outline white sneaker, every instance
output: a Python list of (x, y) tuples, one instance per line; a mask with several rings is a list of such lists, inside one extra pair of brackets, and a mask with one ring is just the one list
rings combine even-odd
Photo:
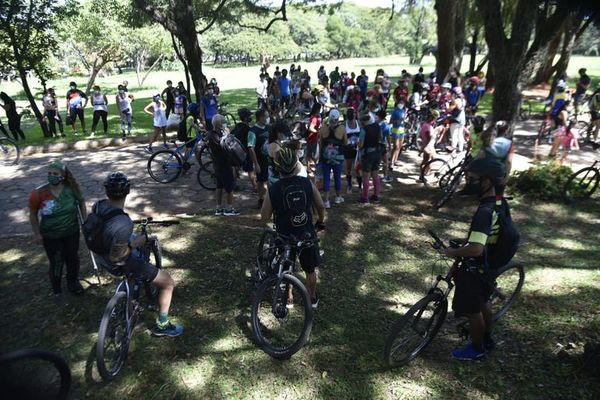
[(344, 198), (340, 196), (337, 196), (335, 199), (335, 204), (339, 204), (344, 203)]
[(324, 206), (326, 209), (330, 209), (331, 207), (330, 201), (328, 200), (324, 202)]

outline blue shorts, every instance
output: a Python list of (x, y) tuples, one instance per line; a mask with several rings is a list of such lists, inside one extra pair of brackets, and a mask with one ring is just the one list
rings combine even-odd
[(400, 140), (404, 139), (405, 135), (405, 133), (392, 133), (391, 135), (392, 139), (396, 140)]

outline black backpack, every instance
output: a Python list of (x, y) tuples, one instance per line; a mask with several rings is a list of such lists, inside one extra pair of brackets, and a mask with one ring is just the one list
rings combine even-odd
[(509, 263), (516, 253), (519, 247), (520, 239), (520, 234), (515, 225), (512, 219), (507, 202), (503, 199), (501, 205), (496, 205), (495, 209), (497, 216), (497, 222), (499, 226), (498, 238), (495, 244), (489, 247), (486, 253), (487, 264), (490, 268), (495, 269), (499, 268)]
[(102, 235), (103, 237), (104, 226), (109, 220), (119, 215), (127, 215), (122, 209), (112, 209), (108, 212), (101, 215), (97, 213), (99, 203), (95, 203), (92, 207), (92, 212), (87, 217), (82, 226), (82, 234), (83, 232), (85, 242), (89, 250), (98, 254), (105, 254), (109, 252), (108, 244), (103, 242)]
[(239, 167), (243, 165), (247, 155), (246, 151), (239, 140), (232, 134), (226, 134), (221, 138), (220, 143), (221, 147), (227, 155), (232, 166)]

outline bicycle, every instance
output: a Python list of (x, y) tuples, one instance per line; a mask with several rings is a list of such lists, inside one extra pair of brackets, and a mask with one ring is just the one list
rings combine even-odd
[(580, 169), (571, 175), (566, 182), (563, 191), (563, 195), (567, 202), (574, 203), (584, 200), (592, 196), (600, 184), (600, 166), (596, 165), (600, 162), (597, 159), (591, 166)]
[(444, 206), (452, 197), (458, 188), (463, 179), (466, 175), (466, 169), (473, 158), (468, 151), (456, 166), (451, 168), (443, 175), (439, 179), (439, 185), (443, 192), (443, 196), (434, 202), (434, 209), (438, 209)]
[(147, 169), (150, 176), (156, 181), (160, 183), (169, 183), (174, 181), (183, 173), (187, 172), (191, 168), (190, 158), (194, 157), (198, 160), (199, 167), (197, 178), (198, 183), (204, 188), (212, 191), (216, 190), (216, 178), (210, 150), (205, 142), (205, 136), (203, 132), (198, 131), (196, 137), (179, 146), (174, 149), (165, 149), (154, 152), (150, 157), (147, 164)]
[[(433, 340), (446, 319), (448, 308), (448, 298), (454, 286), (454, 280), (462, 259), (456, 258), (445, 275), (437, 275), (433, 284), (427, 295), (414, 304), (392, 327), (389, 335), (386, 340), (384, 351), (384, 360), (388, 367), (396, 367), (407, 364), (419, 355)], [(507, 311), (521, 291), (525, 276), (523, 265), (512, 262), (500, 268), (486, 271), (489, 280), (494, 283), (494, 289), (490, 301), (492, 307), (493, 323), (497, 322)], [(456, 326), (459, 336), (465, 339), (469, 338), (469, 324), (467, 319), (460, 319)], [(429, 229), (428, 234), (434, 239), (432, 247), (437, 250), (446, 248), (446, 246), (436, 234)], [(457, 247), (457, 243), (450, 240), (450, 247)], [(445, 288), (440, 287), (441, 282), (445, 284)]]
[[(121, 281), (117, 286), (115, 293), (109, 301), (103, 314), (98, 332), (98, 339), (96, 347), (96, 362), (99, 373), (106, 382), (115, 378), (123, 368), (138, 318), (145, 309), (153, 307), (157, 302), (159, 292), (158, 288), (148, 283), (143, 283), (129, 275), (124, 275)], [(154, 221), (151, 216), (145, 219), (132, 221), (139, 225), (140, 234), (146, 238), (146, 245), (138, 250), (141, 257), (159, 269), (162, 267), (162, 253), (159, 239), (150, 235), (149, 225), (171, 226), (179, 223), (179, 221)], [(144, 305), (140, 300), (140, 286), (144, 286), (148, 304)]]
[(457, 165), (456, 161), (459, 157), (459, 153), (453, 151), (450, 155), (450, 159), (434, 158), (423, 165), (420, 170), (419, 181), (429, 186), (434, 185), (439, 185), (442, 189), (446, 187), (449, 182), (450, 170)]
[(225, 117), (225, 122), (230, 129), (233, 129), (237, 122), (235, 116), (231, 113), (227, 112), (225, 108), (229, 103), (228, 102), (224, 102), (219, 104), (217, 109), (218, 111), (217, 113)]
[(17, 165), (20, 159), (20, 149), (16, 141), (6, 136), (0, 136), (0, 165), (9, 166), (13, 165)]
[(296, 254), (307, 248), (312, 247), (318, 242), (317, 238), (310, 239), (306, 238), (300, 240), (292, 236), (286, 236), (279, 234), (272, 230), (266, 229), (261, 238), (254, 271), (252, 275), (256, 289), (252, 303), (251, 310), (252, 329), (254, 340), (262, 350), (270, 356), (277, 359), (287, 359), (301, 349), (308, 340), (313, 325), (313, 312), (311, 300), (307, 289), (294, 274), (296, 267)]

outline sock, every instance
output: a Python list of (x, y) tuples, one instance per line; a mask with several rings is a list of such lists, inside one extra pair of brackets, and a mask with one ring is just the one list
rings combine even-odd
[(380, 188), (381, 184), (380, 178), (377, 174), (373, 179), (374, 191), (374, 195), (377, 197), (379, 197), (381, 186)]
[(363, 182), (363, 186), (362, 190), (363, 194), (362, 195), (363, 199), (368, 199), (369, 187), (369, 180), (368, 178)]
[(159, 328), (167, 325), (169, 321), (168, 314), (168, 312), (164, 313), (159, 313), (158, 319), (157, 320), (157, 324)]

